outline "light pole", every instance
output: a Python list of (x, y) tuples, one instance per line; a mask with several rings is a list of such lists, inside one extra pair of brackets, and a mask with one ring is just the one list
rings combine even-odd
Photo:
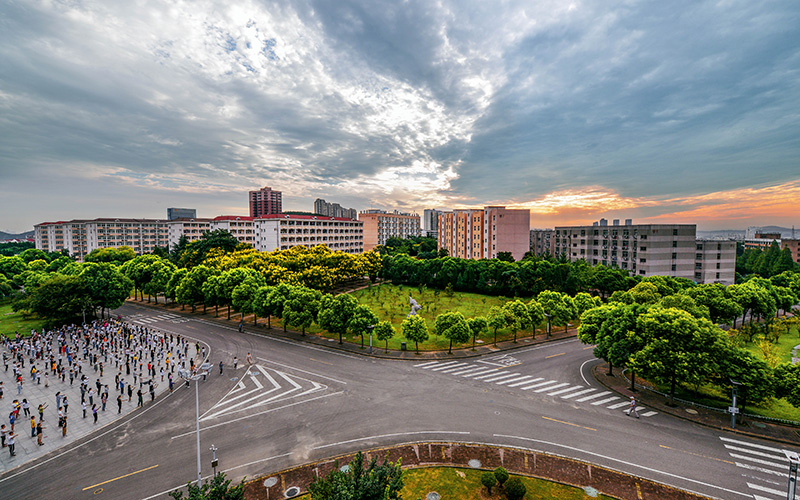
[(737, 401), (738, 390), (743, 384), (737, 381), (730, 379), (732, 386), (732, 406), (728, 409), (731, 414), (731, 425), (732, 429), (735, 429), (736, 423), (736, 415), (740, 412), (736, 405)]
[[(197, 486), (201, 488), (202, 476), (202, 472), (200, 448), (199, 401), (199, 379), (208, 373), (206, 371), (192, 375), (190, 371), (185, 369), (179, 369), (179, 376), (188, 383), (190, 380), (195, 381), (196, 416), (196, 432), (197, 454)], [(205, 370), (208, 364), (204, 363), (200, 368)]]
[(211, 464), (214, 472), (214, 476), (215, 478), (217, 474), (216, 469), (218, 465), (218, 461), (216, 457), (216, 452), (218, 449), (212, 444), (210, 451), (212, 451), (212, 460)]
[(800, 456), (796, 452), (785, 450), (783, 452), (790, 463), (790, 467), (788, 485), (787, 500), (795, 500), (795, 493), (798, 469), (800, 462)]
[(546, 327), (546, 339), (549, 339), (551, 330), (551, 321), (552, 315), (545, 313), (546, 319), (547, 320)]
[(369, 331), (369, 336), (370, 340), (369, 345), (370, 345), (369, 354), (371, 355), (373, 351), (373, 331), (376, 325), (370, 325), (365, 328)]

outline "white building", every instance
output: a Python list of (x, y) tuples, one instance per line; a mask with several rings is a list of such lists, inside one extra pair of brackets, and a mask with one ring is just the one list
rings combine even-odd
[(281, 214), (254, 219), (255, 237), (255, 246), (257, 250), (271, 252), (277, 250), (284, 250), (294, 246), (303, 246), (308, 248), (318, 245), (324, 245), (333, 251), (341, 251), (353, 254), (358, 254), (364, 252), (363, 222), (347, 218), (323, 217), (308, 215), (300, 215)]

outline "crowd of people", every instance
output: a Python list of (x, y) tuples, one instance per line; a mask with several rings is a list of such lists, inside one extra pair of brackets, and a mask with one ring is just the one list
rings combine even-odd
[[(0, 401), (12, 399), (6, 423), (0, 424), (0, 443), (15, 457), (21, 419), (30, 421), (31, 437), (39, 446), (43, 446), (45, 415), (53, 413), (61, 436), (66, 437), (71, 419), (75, 417), (75, 411), (69, 413), (73, 397), (80, 393), (79, 411), (82, 419), (91, 416), (94, 424), (98, 424), (98, 415), (111, 410), (109, 401), (116, 401), (117, 414), (122, 413), (124, 402), (131, 403), (135, 394), (137, 398), (137, 406), (143, 406), (146, 393), (152, 402), (156, 397), (156, 389), (161, 382), (168, 384), (170, 392), (174, 389), (175, 378), (180, 368), (196, 371), (195, 357), (201, 354), (201, 347), (178, 335), (167, 334), (142, 326), (129, 324), (118, 318), (99, 320), (83, 325), (72, 325), (53, 330), (31, 331), (30, 337), (17, 334), (12, 338), (1, 335), (4, 376), (0, 378)], [(48, 413), (49, 401), (32, 401), (34, 392), (39, 399), (46, 393), (55, 406)], [(34, 385), (45, 391), (26, 391), (27, 385)], [(193, 347), (193, 356), (188, 355)]]

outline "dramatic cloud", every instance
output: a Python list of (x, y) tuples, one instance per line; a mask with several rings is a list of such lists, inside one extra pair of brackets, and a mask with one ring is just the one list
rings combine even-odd
[(266, 185), (283, 191), (286, 208), (310, 210), (316, 196), (359, 208), (377, 207), (406, 209), (504, 204), (531, 208), (533, 225), (589, 221), (605, 215), (743, 228), (747, 224), (792, 223), (800, 173), (800, 4), (795, 1), (646, 2), (552, 1), (258, 1), (127, 2), (31, 0), (0, 5), (0, 229), (23, 231), (44, 220), (107, 216), (163, 217), (167, 206), (195, 206), (203, 216), (246, 212), (246, 191)]

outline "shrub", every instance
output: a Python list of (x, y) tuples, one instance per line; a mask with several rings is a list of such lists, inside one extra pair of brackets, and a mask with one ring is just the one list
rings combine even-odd
[(505, 482), (505, 488), (506, 494), (509, 500), (522, 500), (526, 493), (526, 488), (519, 477), (514, 477)]
[(482, 474), (480, 479), (483, 486), (487, 488), (489, 494), (491, 494), (491, 489), (497, 484), (497, 480), (494, 473), (486, 471)]
[(502, 467), (499, 467), (494, 470), (494, 475), (497, 480), (497, 483), (502, 487), (509, 477), (509, 475), (506, 469)]

